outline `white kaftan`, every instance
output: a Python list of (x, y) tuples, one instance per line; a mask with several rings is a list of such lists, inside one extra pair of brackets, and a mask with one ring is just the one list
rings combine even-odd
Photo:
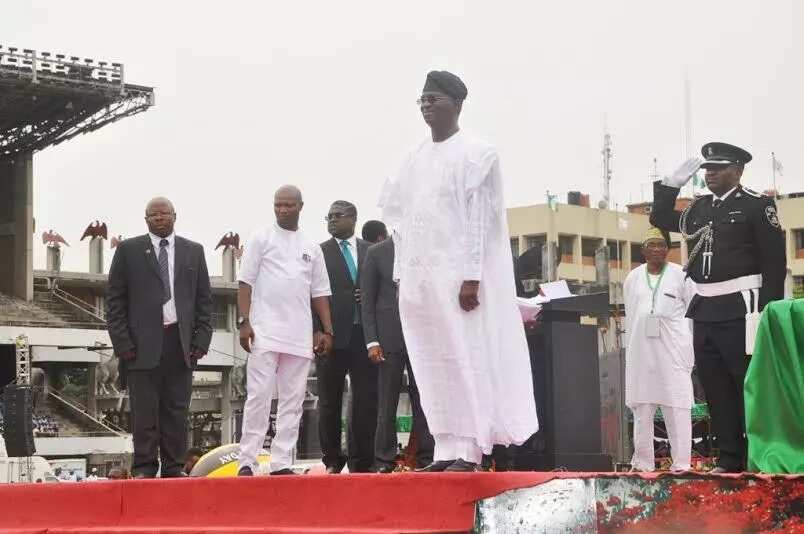
[[(408, 154), (396, 175), (386, 182), (380, 200), (384, 222), (397, 232), (394, 277), (399, 280), (399, 306), (404, 335), (428, 424), (438, 446), (439, 435), (472, 442), (487, 455), (494, 444), (520, 444), (538, 430), (528, 349), (517, 303), (498, 155), (493, 147), (459, 132), (443, 142), (423, 141)], [(468, 313), (460, 308), (458, 297), (463, 280), (480, 280), (479, 307)]]
[(640, 403), (663, 405), (689, 409), (693, 403), (691, 373), (694, 362), (693, 344), (690, 320), (685, 317), (690, 300), (695, 293), (695, 284), (687, 278), (681, 266), (673, 263), (667, 263), (664, 275), (656, 292), (654, 315), (658, 317), (660, 328), (659, 337), (647, 337), (646, 332), (646, 323), (651, 312), (653, 291), (648, 286), (645, 263), (631, 271), (624, 282), (624, 292), (627, 345), (626, 354), (626, 405), (631, 406)]

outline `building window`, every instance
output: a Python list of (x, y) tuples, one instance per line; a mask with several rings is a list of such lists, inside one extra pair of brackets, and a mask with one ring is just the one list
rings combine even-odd
[(623, 259), (624, 247), (624, 243), (617, 241), (607, 240), (606, 244), (609, 250), (609, 264), (610, 268), (615, 269), (620, 269), (622, 264)]
[(804, 259), (804, 229), (797, 229), (793, 230), (794, 236), (795, 254), (795, 258), (800, 259)]
[(631, 243), (631, 267), (635, 268), (646, 262), (642, 253), (642, 245), (638, 243)]
[(212, 324), (213, 330), (223, 330), (227, 331), (231, 330), (229, 311), (229, 300), (224, 296), (213, 296), (213, 301)]
[(519, 238), (517, 237), (512, 237), (514, 238), (510, 238), (510, 245), (512, 254), (515, 258), (519, 256)]
[(804, 276), (793, 276), (793, 298), (804, 298)]
[(574, 248), (576, 236), (568, 235), (559, 235), (559, 254), (561, 263), (567, 263), (571, 264), (574, 263)]
[(530, 235), (525, 237), (525, 249), (528, 250), (535, 248), (541, 249), (542, 245), (546, 243), (546, 234), (540, 234), (538, 235)]
[(601, 239), (595, 238), (588, 238), (584, 237), (581, 242), (582, 250), (582, 265), (595, 266), (595, 256), (596, 250), (601, 246)]

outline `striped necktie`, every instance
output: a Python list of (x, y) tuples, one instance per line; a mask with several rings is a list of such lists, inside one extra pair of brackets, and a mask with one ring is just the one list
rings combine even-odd
[(166, 239), (162, 239), (160, 242), (160, 248), (158, 256), (158, 261), (160, 269), (160, 276), (163, 286), (163, 296), (162, 303), (164, 304), (171, 300), (171, 292), (169, 270), (169, 265), (167, 247), (170, 242)]

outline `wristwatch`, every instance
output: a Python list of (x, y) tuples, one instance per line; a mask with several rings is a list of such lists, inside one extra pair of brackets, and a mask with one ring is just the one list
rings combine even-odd
[(249, 320), (248, 317), (240, 316), (239, 318), (238, 316), (236, 323), (238, 328), (242, 327), (244, 324), (248, 323)]

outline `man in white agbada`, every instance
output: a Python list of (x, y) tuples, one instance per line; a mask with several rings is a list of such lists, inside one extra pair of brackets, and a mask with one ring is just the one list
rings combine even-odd
[(694, 361), (693, 342), (690, 320), (685, 317), (688, 305), (695, 292), (695, 285), (679, 265), (667, 262), (668, 244), (660, 230), (652, 227), (645, 236), (642, 250), (646, 263), (629, 272), (624, 283), (627, 344), (626, 355), (626, 382), (625, 401), (634, 416), (634, 451), (632, 469), (642, 471), (655, 470), (654, 445), (654, 416), (658, 406), (661, 410), (671, 447), (672, 470), (690, 470), (692, 437), (691, 408), (693, 404), (693, 389), (691, 375)]
[[(277, 431), (271, 445), (271, 475), (291, 475), (292, 450), (297, 441), (306, 390), (306, 382), (314, 354), (327, 354), (332, 347), (332, 328), (328, 296), (332, 293), (321, 247), (298, 230), (299, 213), (303, 205), (300, 191), (292, 186), (282, 186), (276, 193), (274, 199), (275, 224), (259, 229), (247, 242), (241, 264), (238, 294), (240, 344), (249, 355), (247, 363), (247, 399), (244, 406), (238, 476), (254, 476), (256, 457), (262, 446), (268, 429), (273, 392), (278, 390)], [(323, 331), (313, 336), (311, 301), (313, 310), (320, 318)]]
[(430, 126), (432, 136), (409, 152), (397, 174), (385, 184), (380, 201), (384, 222), (396, 230), (395, 278), (399, 283), (400, 316), (411, 363), (419, 388), (422, 407), (435, 440), (434, 462), (422, 471), (475, 471), (483, 453), (490, 454), (493, 445), (521, 444), (538, 430), (529, 356), (521, 317), (517, 307), (498, 156), (494, 148), (459, 131), (458, 118), (468, 90), (458, 77), (445, 71), (429, 72), (419, 103), (424, 120)]

